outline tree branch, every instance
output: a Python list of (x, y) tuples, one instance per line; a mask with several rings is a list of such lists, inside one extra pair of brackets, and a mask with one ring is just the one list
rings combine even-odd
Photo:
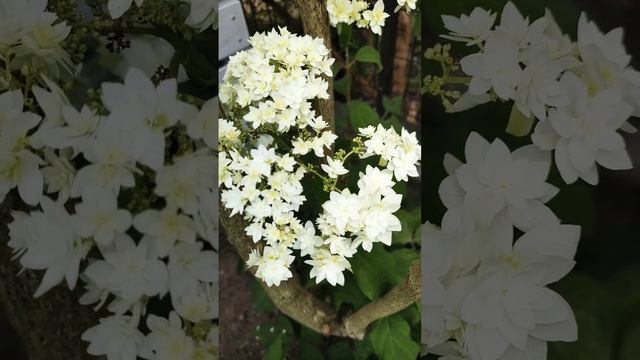
[[(328, 15), (326, 9), (326, 0), (296, 0), (300, 12), (300, 16), (305, 34), (318, 38), (322, 38), (327, 49), (331, 50), (331, 35)], [(319, 99), (313, 102), (318, 112), (329, 125), (332, 130), (335, 131), (334, 106), (334, 100), (330, 95), (329, 99)], [(333, 94), (333, 77), (325, 77), (329, 84), (328, 93)]]
[[(302, 286), (297, 275), (278, 286), (269, 287), (262, 281), (257, 279), (276, 306), (279, 310), (301, 324), (313, 330), (326, 336), (335, 336), (362, 339), (369, 324), (376, 320), (393, 314), (409, 306), (419, 299), (421, 294), (420, 261), (412, 263), (408, 276), (403, 282), (397, 285), (382, 297), (366, 305), (356, 312), (341, 319), (338, 318), (338, 314), (327, 304), (323, 302)], [(220, 223), (226, 234), (227, 240), (235, 247), (243, 261), (247, 260), (251, 251), (254, 247), (252, 239), (244, 233), (247, 223), (240, 215), (229, 216), (229, 212), (220, 204)], [(253, 274), (255, 269), (249, 269)]]

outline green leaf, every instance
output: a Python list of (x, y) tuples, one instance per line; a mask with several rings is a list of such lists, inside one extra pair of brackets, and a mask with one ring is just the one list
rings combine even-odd
[(335, 305), (336, 309), (339, 309), (342, 304), (347, 303), (353, 305), (356, 309), (361, 307), (368, 303), (369, 299), (363, 293), (358, 286), (354, 277), (350, 274), (346, 274), (345, 278), (345, 282), (344, 286), (336, 286), (331, 293), (333, 297), (333, 302)]
[(352, 125), (355, 129), (372, 125), (377, 125), (380, 121), (379, 116), (377, 113), (370, 105), (363, 101), (355, 100), (348, 103), (349, 118)]
[(379, 52), (374, 48), (370, 46), (365, 46), (360, 48), (356, 54), (354, 60), (360, 62), (369, 63), (373, 63), (378, 65), (378, 72), (382, 71), (382, 65)]
[(348, 342), (343, 340), (333, 344), (329, 347), (326, 354), (328, 359), (335, 360), (354, 360), (353, 352)]
[(374, 323), (369, 337), (374, 353), (382, 360), (412, 360), (416, 359), (419, 353), (421, 347), (411, 337), (409, 324), (402, 316), (396, 314), (379, 320)]
[(413, 260), (418, 258), (420, 252), (409, 249), (399, 249), (392, 252), (388, 252), (383, 244), (375, 243), (371, 252), (362, 251), (357, 253), (351, 260), (352, 270), (359, 287), (366, 296), (371, 300), (378, 297), (391, 286), (399, 283), (405, 279), (409, 266)]
[(385, 250), (381, 244), (374, 244), (372, 251), (368, 253), (364, 251), (358, 252), (351, 260), (351, 264), (354, 275), (361, 290), (369, 299), (373, 299), (379, 297), (385, 289), (385, 285), (391, 283), (390, 275), (394, 272), (390, 270), (395, 264), (393, 257)]
[(506, 131), (509, 134), (520, 137), (525, 136), (529, 134), (534, 121), (534, 116), (527, 116), (521, 112), (518, 107), (514, 102), (507, 126)]
[(299, 345), (300, 353), (300, 358), (304, 359), (315, 360), (324, 360), (324, 357), (321, 352), (320, 348), (322, 344), (323, 340), (322, 336), (318, 333), (302, 325), (301, 329)]
[(391, 98), (384, 96), (382, 101), (384, 109), (391, 114), (401, 117), (404, 115), (403, 110), (403, 97), (398, 96)]
[(293, 326), (286, 316), (280, 315), (273, 321), (261, 324), (256, 328), (255, 334), (259, 342), (264, 345), (267, 346), (278, 340), (282, 342), (282, 347), (286, 347), (290, 344), (293, 334), (294, 336)]
[(358, 341), (354, 341), (353, 345), (354, 351), (354, 356), (356, 360), (367, 360), (373, 354), (373, 350), (368, 336), (362, 340)]
[(418, 259), (420, 255), (420, 251), (404, 248), (390, 252), (394, 262), (394, 266), (390, 268), (389, 277), (394, 285), (395, 284), (399, 283), (405, 279), (407, 275), (410, 266), (413, 261)]
[(257, 281), (253, 281), (252, 286), (252, 293), (251, 295), (252, 299), (252, 303), (255, 309), (259, 312), (272, 312), (275, 310), (275, 306), (263, 288)]
[(269, 344), (264, 355), (263, 360), (281, 360), (284, 358), (283, 353), (283, 341), (281, 336), (278, 336), (274, 341)]
[(419, 243), (419, 238), (415, 238), (416, 229), (421, 226), (421, 216), (420, 209), (416, 208), (411, 211), (410, 212), (404, 209), (398, 210), (395, 214), (401, 222), (402, 230), (398, 232), (393, 232), (393, 242), (396, 244)]
[(350, 92), (351, 86), (351, 76), (350, 74), (346, 74), (346, 75), (335, 81), (334, 82), (334, 90), (338, 93), (346, 97), (347, 97)]

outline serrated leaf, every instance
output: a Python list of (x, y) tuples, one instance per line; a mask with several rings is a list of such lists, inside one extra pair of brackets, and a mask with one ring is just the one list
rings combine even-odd
[(396, 314), (379, 320), (374, 323), (369, 337), (374, 353), (382, 360), (412, 360), (416, 359), (420, 350), (420, 346), (411, 338), (410, 327), (407, 321), (398, 314)]
[(355, 61), (367, 63), (375, 63), (378, 67), (378, 72), (380, 72), (383, 67), (380, 59), (380, 55), (378, 51), (374, 48), (370, 46), (365, 46), (360, 48), (356, 54), (354, 58)]
[(370, 105), (363, 101), (355, 100), (348, 103), (349, 118), (352, 125), (355, 129), (378, 124), (380, 121), (379, 116), (377, 113)]

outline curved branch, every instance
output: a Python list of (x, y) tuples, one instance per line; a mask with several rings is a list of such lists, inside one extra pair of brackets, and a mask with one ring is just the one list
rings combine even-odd
[[(420, 260), (412, 262), (407, 278), (382, 297), (366, 305), (355, 313), (340, 319), (337, 314), (328, 304), (323, 302), (302, 286), (297, 275), (278, 286), (269, 287), (262, 281), (257, 279), (276, 306), (279, 310), (301, 324), (321, 334), (358, 339), (363, 339), (369, 324), (376, 320), (393, 314), (409, 306), (419, 299), (421, 293)], [(226, 238), (236, 249), (242, 259), (246, 262), (254, 246), (252, 240), (244, 231), (247, 225), (246, 221), (238, 215), (231, 217), (228, 211), (220, 204), (220, 223), (226, 234)], [(254, 269), (248, 269), (253, 273)]]
[[(331, 35), (328, 14), (326, 10), (326, 0), (295, 0), (301, 14), (300, 16), (305, 34), (318, 38), (322, 38), (327, 49), (331, 49)], [(331, 129), (335, 131), (334, 106), (334, 101), (332, 97), (328, 99), (320, 99), (315, 101), (314, 104), (318, 112), (329, 125)], [(333, 77), (325, 77), (329, 84), (328, 93), (333, 94)]]

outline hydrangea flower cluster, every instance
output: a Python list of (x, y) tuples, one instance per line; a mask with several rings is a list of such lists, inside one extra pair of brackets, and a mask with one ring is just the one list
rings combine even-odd
[[(562, 297), (546, 286), (565, 276), (574, 266), (574, 258), (580, 236), (580, 226), (562, 224), (545, 204), (559, 191), (546, 181), (551, 164), (550, 154), (530, 144), (511, 152), (501, 140), (497, 139), (490, 143), (475, 132), (467, 140), (465, 148), (466, 164), (448, 154), (444, 157), (444, 165), (449, 175), (439, 186), (440, 200), (448, 207), (439, 228), (429, 223), (425, 225), (423, 240), (426, 257), (422, 274), (424, 292), (422, 312), (423, 342), (429, 352), (439, 355), (444, 359), (504, 360), (509, 359), (546, 359), (547, 341), (576, 341), (577, 327), (572, 309)], [(524, 233), (514, 242), (514, 229)]]
[[(4, 200), (7, 192), (17, 187), (20, 198), (33, 208), (29, 211), (15, 211), (9, 227), (9, 244), (23, 269), (44, 271), (41, 283), (34, 296), (38, 297), (63, 281), (73, 290), (80, 279), (87, 291), (79, 301), (86, 305), (95, 304), (96, 310), (105, 306), (110, 314), (84, 333), (82, 338), (90, 343), (89, 354), (121, 359), (169, 359), (190, 358), (215, 359), (217, 346), (217, 252), (217, 219), (214, 208), (216, 203), (215, 156), (210, 144), (215, 143), (216, 133), (205, 129), (215, 128), (217, 121), (217, 101), (211, 100), (200, 109), (179, 99), (175, 79), (163, 80), (156, 85), (139, 69), (130, 69), (123, 83), (103, 83), (101, 100), (104, 108), (74, 107), (55, 82), (44, 79), (45, 87), (35, 86), (32, 90), (41, 114), (25, 110), (25, 103), (21, 90), (1, 93), (0, 100), (3, 115), (0, 130), (0, 200)], [(164, 298), (170, 299), (172, 310), (166, 314), (151, 314), (148, 306)]]
[[(185, 21), (186, 24), (201, 31), (217, 27), (217, 8), (218, 4), (216, 1), (206, 0), (179, 0), (190, 5), (190, 11)], [(119, 18), (131, 7), (134, 2), (139, 7), (143, 5), (144, 1), (145, 0), (108, 0), (107, 6), (109, 13), (113, 19)]]
[(497, 14), (477, 7), (471, 14), (458, 17), (442, 16), (445, 26), (451, 33), (442, 37), (465, 43), (480, 50), (460, 59), (459, 68), (468, 78), (468, 89), (451, 108), (456, 112), (491, 100), (514, 101), (516, 110), (525, 120), (516, 121), (517, 132), (529, 133), (535, 119), (538, 120), (531, 136), (533, 143), (543, 150), (554, 151), (555, 164), (566, 184), (581, 179), (592, 185), (598, 184), (597, 165), (616, 170), (632, 168), (620, 131), (633, 132), (637, 131), (626, 121), (632, 116), (637, 116), (640, 109), (640, 73), (630, 67), (631, 59), (622, 42), (623, 32), (620, 27), (604, 34), (582, 13), (578, 25), (578, 40), (574, 42), (562, 32), (549, 11), (542, 18), (532, 21), (522, 15), (510, 1), (503, 9), (499, 25), (494, 26)]
[[(381, 35), (382, 29), (389, 14), (384, 12), (384, 2), (379, 0), (374, 4), (373, 8), (369, 9), (369, 2), (361, 0), (327, 0), (327, 10), (331, 25), (335, 27), (340, 23), (350, 25), (355, 23), (357, 27), (362, 28), (369, 27), (373, 33)], [(403, 7), (415, 9), (415, 1), (408, 1), (398, 0), (399, 4), (397, 10)]]
[[(7, 69), (18, 70), (29, 64), (40, 73), (46, 73), (52, 77), (59, 77), (61, 69), (71, 74), (72, 61), (69, 54), (61, 47), (61, 43), (69, 36), (71, 29), (65, 21), (61, 21), (55, 13), (46, 11), (47, 0), (7, 0), (0, 3), (0, 59)], [(5, 75), (0, 80), (0, 89), (7, 89), (9, 79)]]
[[(393, 213), (399, 209), (402, 197), (393, 190), (396, 181), (407, 181), (409, 176), (416, 176), (421, 150), (415, 135), (403, 129), (401, 134), (381, 127), (360, 129), (361, 137), (354, 138), (354, 145), (349, 152), (342, 149), (333, 153), (332, 147), (337, 137), (329, 128), (327, 123), (311, 109), (311, 100), (328, 97), (328, 83), (320, 75), (331, 75), (332, 58), (320, 39), (293, 35), (283, 28), (264, 34), (256, 34), (249, 40), (253, 47), (230, 58), (220, 96), (226, 118), (219, 121), (219, 180), (222, 202), (232, 215), (240, 214), (250, 223), (244, 231), (257, 243), (248, 261), (249, 267), (256, 267), (256, 275), (269, 286), (278, 285), (292, 276), (291, 265), (296, 258), (293, 251), (298, 250), (301, 257), (311, 257), (305, 262), (312, 266), (310, 275), (318, 283), (326, 279), (331, 285), (344, 284), (344, 270), (350, 270), (349, 259), (361, 248), (370, 252), (375, 241), (390, 245), (393, 232), (402, 230), (400, 222)], [(306, 198), (302, 182), (307, 173), (322, 179), (329, 198), (318, 210), (317, 219), (300, 219), (298, 213)], [(357, 192), (338, 186), (340, 179), (349, 172), (345, 166), (346, 159), (354, 155), (362, 157), (381, 156), (382, 167), (367, 166), (364, 173), (360, 173)], [(309, 162), (325, 160), (319, 167)]]

